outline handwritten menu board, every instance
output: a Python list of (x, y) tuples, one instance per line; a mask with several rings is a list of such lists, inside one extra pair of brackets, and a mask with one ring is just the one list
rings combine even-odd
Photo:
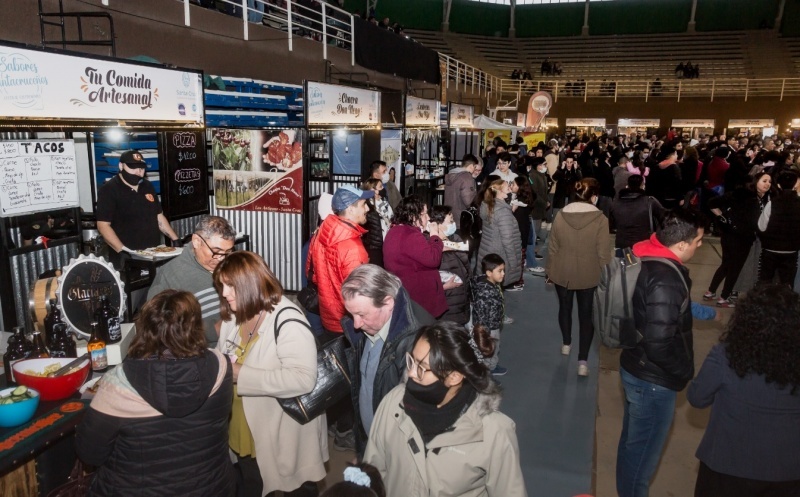
[(202, 214), (207, 214), (209, 210), (208, 177), (208, 163), (206, 151), (204, 131), (183, 131), (181, 132), (165, 132), (160, 135), (160, 145), (161, 201), (166, 216), (171, 220)]
[(76, 159), (73, 140), (30, 140), (26, 141), (0, 141), (0, 217), (6, 217), (78, 206), (79, 202)]

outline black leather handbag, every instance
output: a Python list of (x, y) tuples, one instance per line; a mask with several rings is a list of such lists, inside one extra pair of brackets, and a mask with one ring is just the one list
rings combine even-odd
[[(306, 394), (291, 398), (281, 398), (277, 399), (283, 410), (296, 421), (301, 424), (306, 424), (324, 412), (350, 393), (351, 383), (346, 357), (344, 335), (321, 345), (317, 338), (317, 378), (316, 383), (312, 391)], [(310, 326), (303, 320), (292, 318), (279, 322), (280, 315), (285, 311), (293, 308), (280, 310), (276, 316), (274, 335), (277, 344), (280, 328), (287, 323), (294, 322), (299, 323), (311, 331)]]
[(306, 311), (316, 314), (320, 314), (318, 292), (317, 285), (313, 282), (314, 270), (312, 258), (309, 268), (309, 272), (307, 276), (307, 286), (301, 289), (297, 296), (298, 301)]

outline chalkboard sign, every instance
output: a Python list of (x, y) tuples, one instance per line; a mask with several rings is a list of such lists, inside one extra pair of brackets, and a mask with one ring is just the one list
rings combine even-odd
[(209, 210), (208, 183), (208, 165), (204, 131), (183, 131), (181, 132), (165, 132), (160, 134), (160, 162), (161, 200), (165, 215), (171, 220), (202, 214), (207, 214)]
[(76, 159), (73, 140), (30, 140), (26, 141), (0, 141), (0, 217), (6, 217), (78, 206), (79, 202)]

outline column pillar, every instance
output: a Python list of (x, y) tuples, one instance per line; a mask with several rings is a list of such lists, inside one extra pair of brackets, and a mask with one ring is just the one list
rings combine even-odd
[(511, 0), (510, 4), (510, 25), (508, 33), (509, 38), (515, 38), (515, 16), (516, 0)]
[(690, 19), (687, 26), (687, 32), (692, 33), (696, 32), (696, 23), (695, 21), (697, 4), (698, 0), (693, 0), (692, 4), (691, 11)]
[(589, 17), (590, 1), (586, 0), (585, 4), (584, 23), (583, 23), (581, 35), (584, 36), (588, 36), (589, 34)]

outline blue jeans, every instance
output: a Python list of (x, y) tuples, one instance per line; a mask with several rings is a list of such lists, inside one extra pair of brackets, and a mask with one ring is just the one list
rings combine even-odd
[(526, 267), (530, 268), (540, 266), (535, 258), (536, 248), (536, 242), (537, 234), (535, 222), (531, 219), (531, 228), (526, 249), (525, 260), (526, 258)]
[(637, 378), (620, 367), (620, 374), (625, 394), (624, 416), (622, 432), (618, 447), (616, 471), (616, 484), (619, 497), (648, 497), (649, 483), (657, 467), (674, 415), (677, 392)]

